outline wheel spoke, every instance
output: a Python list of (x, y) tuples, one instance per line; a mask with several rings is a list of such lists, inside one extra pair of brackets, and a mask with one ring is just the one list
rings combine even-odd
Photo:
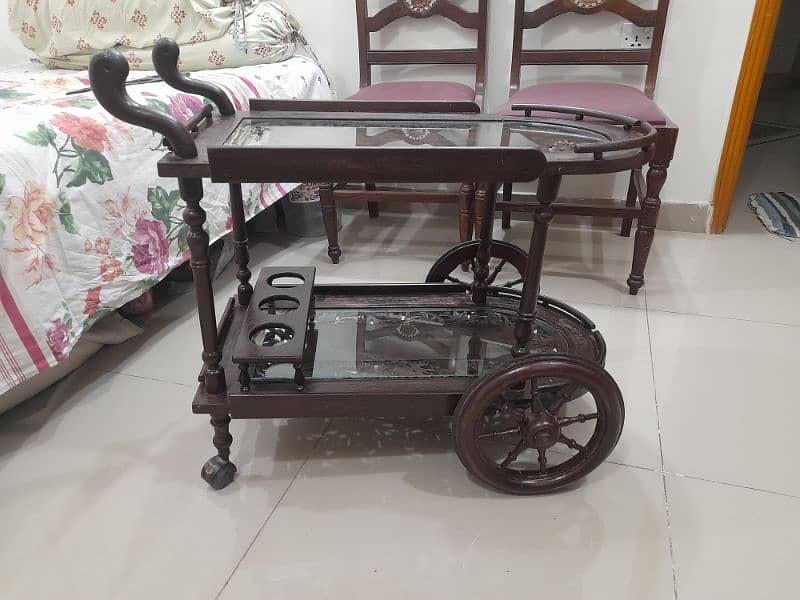
[(512, 463), (516, 461), (519, 456), (527, 447), (526, 441), (523, 438), (513, 449), (499, 466), (503, 469), (507, 469)]
[(582, 452), (586, 450), (586, 448), (573, 439), (567, 437), (562, 434), (559, 440), (560, 443), (567, 446), (571, 449), (576, 450)]
[(507, 263), (507, 260), (502, 260), (494, 270), (488, 279), (486, 283), (491, 286), (500, 274)]
[(461, 285), (464, 289), (469, 290), (470, 286), (465, 282), (453, 276), (447, 276), (446, 279), (447, 281)]
[(511, 281), (502, 286), (503, 287), (508, 288), (512, 288), (525, 282), (523, 278), (519, 278), (519, 279)]
[(535, 414), (545, 412), (545, 409), (542, 402), (541, 396), (536, 378), (530, 378), (531, 392), (531, 408)]
[(538, 461), (539, 463), (539, 472), (545, 472), (547, 468), (547, 459), (546, 455), (547, 451), (546, 449), (538, 449), (539, 457)]
[(560, 427), (565, 427), (580, 423), (584, 423), (588, 421), (596, 420), (600, 417), (598, 413), (593, 413), (586, 415), (582, 414), (572, 417), (562, 418), (558, 420)]
[(516, 427), (498, 431), (494, 431), (479, 435), (477, 439), (488, 439), (510, 435), (515, 434), (520, 434), (520, 427)]

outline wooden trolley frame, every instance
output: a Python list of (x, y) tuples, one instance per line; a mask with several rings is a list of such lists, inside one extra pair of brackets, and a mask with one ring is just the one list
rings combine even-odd
[[(158, 163), (160, 176), (177, 178), (185, 208), (203, 346), (203, 366), (193, 404), (193, 412), (210, 415), (217, 454), (203, 466), (202, 477), (217, 490), (232, 483), (236, 469), (230, 460), (231, 418), (454, 416), (454, 435), (459, 458), (474, 476), (497, 489), (516, 494), (534, 494), (556, 490), (585, 476), (607, 458), (619, 439), (624, 421), (623, 399), (613, 379), (604, 369), (606, 349), (602, 336), (584, 314), (539, 293), (547, 233), (563, 175), (620, 172), (639, 168), (651, 159), (655, 134), (652, 126), (621, 116), (567, 107), (524, 106), (527, 117), (487, 117), (465, 114), (432, 114), (436, 106), (355, 104), (351, 102), (272, 104), (254, 100), (248, 112), (237, 113), (224, 93), (213, 85), (188, 78), (178, 71), (178, 46), (164, 38), (154, 48), (154, 64), (164, 80), (177, 89), (207, 97), (221, 113), (216, 117), (209, 105), (186, 125), (132, 102), (125, 90), (129, 64), (121, 54), (109, 50), (94, 56), (90, 68), (91, 85), (100, 103), (117, 118), (162, 133), (171, 152)], [(310, 181), (322, 184), (323, 214), (330, 229), (330, 181), (476, 183), (478, 240), (454, 247), (434, 264), (424, 284), (315, 286), (313, 267), (267, 267), (252, 285), (242, 192), (242, 182)], [(203, 198), (203, 179), (229, 183), (239, 290), (216, 321)], [(317, 325), (321, 316), (356, 310), (359, 360), (380, 370), (377, 376), (317, 377), (314, 373), (316, 358), (327, 342)], [(383, 376), (381, 360), (368, 362), (367, 340), (389, 336), (401, 342), (422, 339), (440, 349), (437, 332), (468, 337), (467, 353), (443, 370), (438, 363), (402, 362), (396, 374)], [(498, 183), (538, 181), (539, 187), (529, 252), (492, 239)], [(246, 136), (279, 134), (283, 126), (307, 133), (340, 126), (349, 142), (338, 144), (309, 142), (279, 145)], [(588, 392), (596, 407), (593, 413), (564, 416), (564, 406)], [(593, 422), (595, 428), (588, 442), (580, 443), (568, 435), (567, 428)], [(547, 453), (559, 444), (575, 454), (557, 465)], [(487, 344), (507, 344), (507, 356), (483, 356)], [(378, 128), (390, 145), (381, 145), (362, 133), (368, 128)], [(493, 458), (491, 444), (512, 441), (510, 451)], [(538, 464), (523, 469), (521, 455), (532, 449)], [(537, 119), (537, 111), (560, 113), (571, 120)], [(517, 278), (504, 284), (499, 277), (506, 267), (515, 269)], [(269, 371), (286, 364), (292, 375), (272, 378)], [(286, 275), (297, 279), (291, 288), (280, 282)], [(466, 142), (453, 142), (451, 132), (466, 135)], [(418, 137), (433, 132), (430, 143), (420, 144)], [(401, 144), (411, 130), (414, 143)], [(463, 268), (473, 275), (465, 281)], [(371, 331), (370, 320), (381, 326)]]

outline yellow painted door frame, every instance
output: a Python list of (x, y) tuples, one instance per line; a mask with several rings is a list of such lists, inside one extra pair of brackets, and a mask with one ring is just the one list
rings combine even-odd
[(752, 23), (731, 113), (728, 129), (720, 163), (713, 199), (713, 214), (710, 228), (712, 233), (717, 234), (724, 232), (728, 222), (737, 185), (761, 88), (774, 39), (776, 27), (783, 0), (756, 0)]

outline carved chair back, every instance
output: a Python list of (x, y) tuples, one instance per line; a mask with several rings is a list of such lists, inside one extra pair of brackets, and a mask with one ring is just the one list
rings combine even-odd
[[(488, 13), (488, 0), (479, 0), (478, 12), (470, 12), (450, 0), (397, 0), (373, 15), (369, 14), (368, 0), (356, 0), (360, 73), (360, 84), (362, 88), (372, 85), (372, 67), (376, 65), (474, 65), (476, 72), (476, 101), (480, 106), (485, 93), (486, 71), (486, 48)], [(423, 19), (439, 15), (466, 29), (475, 30), (477, 34), (477, 43), (475, 47), (452, 49), (424, 49), (390, 50), (372, 49), (370, 34), (378, 32), (399, 19), (406, 18)]]
[[(655, 90), (669, 4), (669, 0), (659, 0), (656, 9), (645, 9), (629, 0), (552, 0), (534, 10), (526, 11), (526, 0), (516, 0), (511, 79), (511, 94), (519, 90), (522, 66), (529, 65), (641, 65), (646, 67), (645, 92), (652, 99)], [(583, 49), (579, 50), (565, 49), (551, 50), (547, 49), (527, 50), (523, 48), (524, 31), (541, 27), (550, 21), (565, 14), (594, 15), (605, 12), (613, 13), (635, 25), (654, 29), (651, 48), (647, 49)]]

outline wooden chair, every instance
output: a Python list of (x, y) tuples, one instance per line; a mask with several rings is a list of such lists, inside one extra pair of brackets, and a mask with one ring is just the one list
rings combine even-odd
[[(526, 11), (526, 0), (516, 0), (510, 92), (510, 100), (500, 109), (499, 114), (521, 114), (511, 108), (516, 104), (546, 104), (579, 107), (626, 115), (651, 123), (658, 131), (655, 154), (645, 184), (641, 171), (632, 171), (627, 199), (624, 206), (602, 205), (561, 206), (558, 213), (585, 216), (603, 216), (623, 219), (621, 235), (629, 238), (634, 219), (638, 221), (632, 271), (628, 283), (631, 295), (637, 295), (644, 283), (644, 272), (654, 237), (661, 204), (660, 196), (676, 146), (678, 130), (653, 100), (670, 0), (659, 0), (656, 10), (646, 10), (628, 0), (551, 0), (531, 11)], [(540, 28), (553, 19), (568, 13), (590, 16), (610, 12), (641, 27), (654, 28), (651, 49), (547, 49), (523, 50), (523, 37), (525, 30)], [(646, 67), (645, 90), (622, 84), (567, 81), (535, 85), (520, 89), (522, 67), (528, 65), (640, 65)], [(513, 207), (511, 184), (505, 184), (502, 203), (497, 203), (503, 212), (503, 227), (509, 229)]]
[[(443, 102), (441, 112), (447, 112), (447, 102), (459, 109), (451, 112), (463, 112), (464, 103), (475, 104), (475, 112), (480, 112), (484, 104), (486, 73), (486, 46), (488, 15), (488, 0), (479, 0), (477, 12), (469, 12), (450, 0), (398, 0), (370, 16), (368, 0), (356, 0), (360, 74), (360, 90), (348, 100), (375, 102)], [(477, 35), (476, 45), (470, 48), (389, 50), (373, 49), (371, 35), (402, 19), (425, 19), (439, 15), (465, 29), (474, 30)], [(400, 192), (389, 189), (378, 190), (374, 184), (367, 183), (363, 189), (337, 188), (335, 194), (340, 199), (367, 200), (370, 217), (379, 217), (378, 203), (387, 201), (420, 202), (458, 202), (460, 206), (460, 241), (469, 241), (472, 236), (472, 204), (475, 190), (473, 184), (467, 182), (459, 192)], [(384, 65), (466, 65), (475, 67), (475, 88), (460, 83), (444, 81), (406, 81), (373, 83), (372, 68)]]

